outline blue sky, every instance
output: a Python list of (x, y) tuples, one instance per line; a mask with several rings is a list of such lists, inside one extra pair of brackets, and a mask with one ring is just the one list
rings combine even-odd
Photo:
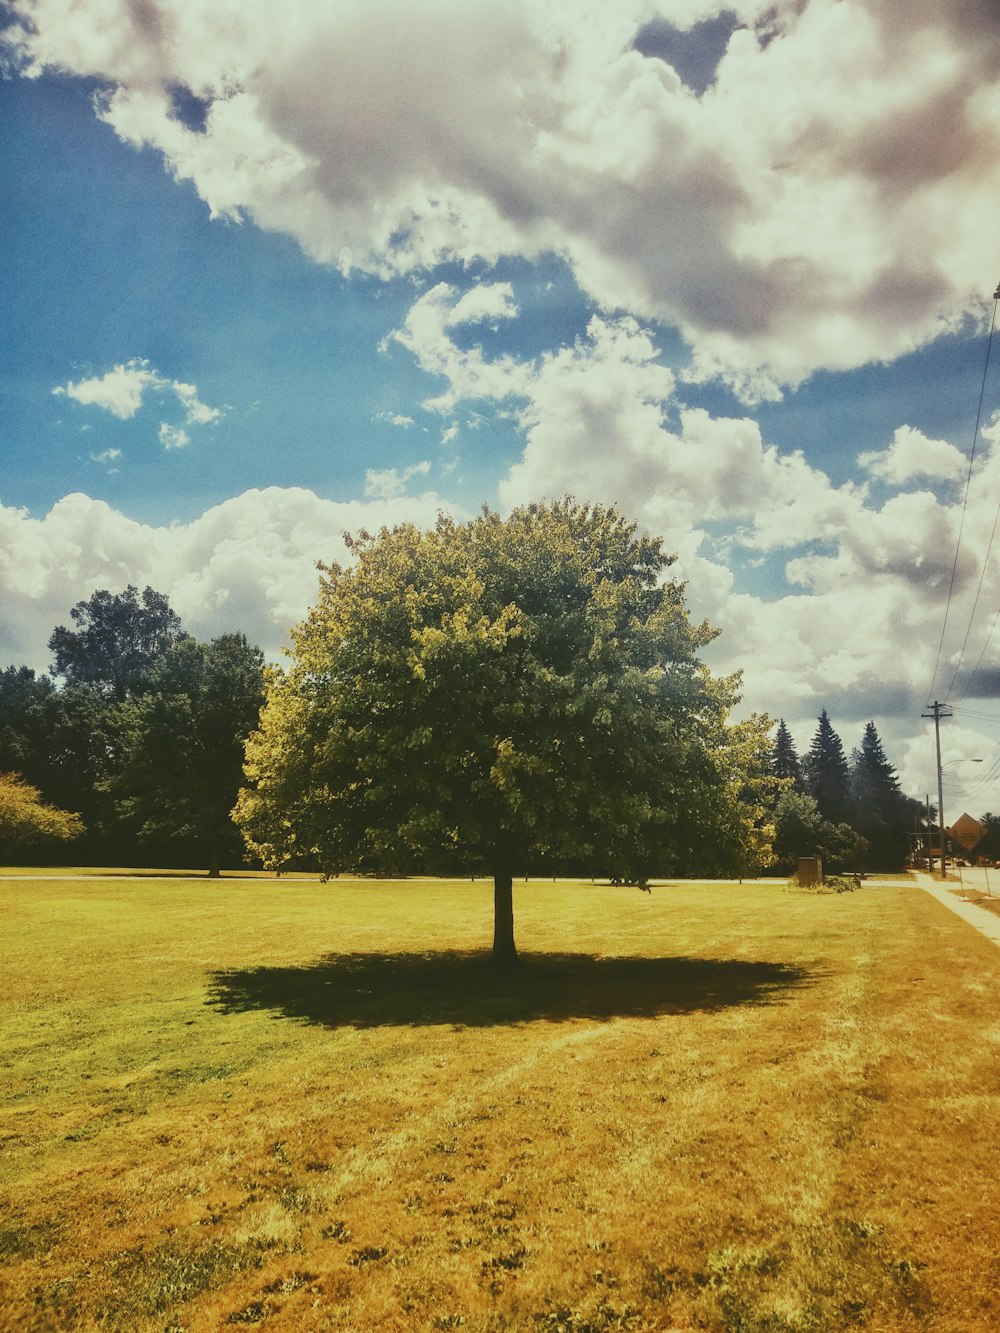
[(343, 529), (566, 494), (618, 504), (675, 549), (693, 610), (721, 628), (712, 665), (744, 671), (746, 705), (786, 717), (804, 748), (825, 705), (849, 749), (873, 716), (909, 790), (923, 792), (932, 770), (923, 704), (948, 692), (957, 714), (947, 726), (957, 801), (994, 807), (1000, 637), (986, 639), (1000, 595), (992, 533), (1000, 487), (1000, 367), (991, 362), (967, 504), (962, 507), (1000, 256), (995, 240), (1000, 93), (989, 12), (918, 0), (900, 38), (892, 2), (811, 0), (805, 6), (699, 0), (607, 6), (452, 3), (291, 6), (278, 25), (250, 3), (228, 24), (206, 0), (129, 7), (124, 0), (16, 0), (0, 97), (0, 214), (3, 218), (0, 527), (0, 658), (45, 667), (47, 634), (94, 587), (149, 582), (166, 592), (196, 634), (242, 627), (274, 655), (313, 597), (315, 560), (339, 557)]

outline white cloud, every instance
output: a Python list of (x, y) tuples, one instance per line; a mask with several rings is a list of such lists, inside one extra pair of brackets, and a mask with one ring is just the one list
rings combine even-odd
[(249, 490), (190, 521), (164, 527), (138, 523), (101, 501), (77, 493), (64, 497), (42, 518), (32, 518), (25, 510), (0, 506), (0, 597), (5, 611), (0, 627), (0, 665), (25, 663), (42, 671), (51, 661), (45, 644), (54, 625), (67, 623), (71, 606), (101, 587), (117, 592), (129, 584), (150, 585), (165, 593), (190, 632), (203, 639), (231, 630), (242, 630), (272, 657), (278, 656), (289, 628), (299, 622), (316, 596), (316, 561), (347, 561), (342, 533), (408, 521), (431, 526), (439, 510), (457, 512), (437, 495), (347, 502), (327, 501), (304, 489)]
[(174, 380), (167, 382), (186, 411), (186, 424), (197, 425), (210, 424), (218, 420), (222, 414), (221, 409), (212, 408), (198, 400), (196, 386)]
[(885, 451), (875, 451), (859, 454), (858, 463), (873, 477), (897, 485), (902, 485), (917, 478), (936, 479), (952, 482), (965, 477), (968, 467), (968, 460), (956, 447), (947, 441), (931, 439), (915, 428), (905, 425), (897, 428), (890, 446)]
[[(582, 499), (617, 504), (679, 555), (673, 572), (686, 581), (691, 610), (723, 630), (707, 654), (718, 670), (745, 670), (746, 703), (802, 725), (825, 706), (853, 721), (908, 715), (912, 732), (934, 673), (937, 642), (926, 626), (940, 626), (948, 592), (961, 509), (958, 496), (941, 497), (928, 489), (906, 490), (875, 503), (865, 487), (835, 484), (797, 452), (786, 453), (767, 443), (756, 420), (718, 417), (678, 404), (673, 374), (659, 362), (654, 338), (632, 318), (592, 319), (585, 339), (530, 361), (486, 357), (480, 348), (465, 349), (451, 339), (449, 313), (457, 294), (438, 287), (417, 300), (398, 337), (424, 368), (445, 379), (445, 388), (428, 405), (446, 414), (465, 400), (515, 414), (526, 435), (523, 453), (499, 486), (505, 507), (570, 493)], [(1000, 483), (1000, 422), (984, 431), (986, 440), (965, 520), (952, 619), (943, 657), (946, 684), (953, 670), (990, 535)], [(873, 465), (898, 483), (931, 467), (939, 473), (962, 458), (954, 447), (901, 427)], [(775, 588), (770, 600), (737, 591), (742, 562), (770, 562)], [(1000, 603), (1000, 573), (989, 569), (985, 596)], [(1000, 667), (1000, 641), (986, 659)]]
[(161, 444), (169, 451), (186, 447), (190, 442), (190, 437), (187, 431), (180, 427), (176, 427), (162, 421), (159, 428), (158, 436)]
[(422, 406), (431, 411), (448, 411), (459, 399), (498, 398), (522, 392), (515, 380), (524, 372), (520, 362), (509, 356), (488, 360), (479, 346), (461, 352), (456, 348), (449, 331), (465, 323), (485, 318), (487, 310), (494, 314), (501, 310), (508, 319), (516, 313), (507, 283), (475, 287), (459, 298), (453, 286), (443, 282), (437, 284), (417, 300), (408, 313), (404, 326), (384, 340), (383, 347), (398, 343), (412, 353), (426, 372), (448, 379), (449, 387), (444, 393), (425, 400)]
[[(164, 376), (144, 359), (136, 358), (118, 365), (103, 375), (54, 387), (53, 395), (68, 397), (85, 406), (93, 406), (106, 411), (120, 420), (131, 420), (139, 412), (147, 394), (174, 396), (184, 411), (184, 424), (189, 425), (206, 425), (216, 422), (222, 415), (222, 409), (214, 408), (200, 401), (196, 386)], [(160, 441), (167, 449), (183, 447), (191, 438), (183, 428), (162, 423), (159, 432)]]
[(408, 429), (414, 425), (414, 420), (411, 416), (402, 414), (383, 411), (375, 414), (375, 420), (404, 429)]
[(364, 492), (366, 497), (376, 499), (387, 499), (402, 495), (408, 483), (413, 477), (427, 474), (431, 468), (430, 461), (424, 460), (405, 468), (370, 469), (366, 470)]
[[(391, 0), (323, 6), (291, 0), (277, 29), (263, 0), (248, 0), (237, 12), (203, 0), (178, 5), (108, 0), (68, 7), (64, 0), (13, 0), (27, 24), (13, 39), (29, 74), (56, 68), (99, 79), (108, 90), (99, 112), (125, 142), (157, 148), (178, 178), (191, 181), (214, 215), (288, 233), (319, 261), (384, 275), (411, 272), (444, 259), (466, 262), (553, 252), (565, 258), (581, 285), (602, 308), (675, 324), (694, 348), (693, 378), (722, 375), (750, 400), (774, 395), (818, 368), (842, 369), (895, 357), (982, 313), (994, 266), (994, 203), (1000, 192), (1000, 30), (987, 0), (944, 6), (937, 0), (732, 0), (724, 7), (739, 23), (703, 97), (696, 96), (665, 61), (634, 49), (635, 38), (653, 18), (685, 27), (723, 11), (717, 0), (595, 2), (446, 0), (415, 7)], [(179, 84), (210, 102), (203, 133), (173, 116), (170, 89)], [(509, 312), (499, 284), (472, 320), (505, 319)]]
[(161, 377), (143, 361), (134, 360), (124, 365), (118, 365), (100, 377), (95, 377), (75, 383), (71, 381), (64, 386), (57, 386), (52, 391), (54, 395), (66, 396), (86, 406), (95, 406), (122, 420), (132, 419), (140, 409), (146, 389), (161, 384)]
[(118, 470), (109, 466), (122, 458), (122, 450), (115, 448), (107, 448), (99, 453), (90, 455), (91, 461), (104, 465), (113, 472)]

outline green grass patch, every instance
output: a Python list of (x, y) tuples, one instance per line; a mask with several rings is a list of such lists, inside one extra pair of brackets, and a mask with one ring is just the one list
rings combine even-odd
[(995, 1163), (998, 955), (995, 947), (906, 881), (868, 882), (849, 895), (793, 893), (782, 882), (655, 884), (651, 894), (605, 884), (535, 881), (514, 886), (521, 966), (509, 977), (490, 966), (491, 886), (484, 881), (277, 881), (94, 877), (85, 880), (5, 878), (0, 883), (4, 931), (0, 968), (0, 1328), (27, 1329), (211, 1330), (244, 1324), (280, 1329), (651, 1330), (987, 1329), (1000, 1323)]

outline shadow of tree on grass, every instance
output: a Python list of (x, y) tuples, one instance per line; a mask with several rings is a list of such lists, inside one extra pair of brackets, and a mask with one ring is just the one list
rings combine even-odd
[(421, 954), (344, 953), (328, 955), (311, 964), (284, 967), (264, 966), (211, 973), (208, 1002), (225, 1014), (268, 1009), (273, 1015), (327, 1027), (447, 1024), (470, 1027), (520, 1023), (540, 1019), (554, 1021), (719, 1011), (730, 1007), (774, 1003), (816, 979), (805, 969), (788, 964), (730, 959), (615, 957), (554, 953), (521, 955), (518, 967), (510, 973), (493, 968), (489, 953), (456, 951)]

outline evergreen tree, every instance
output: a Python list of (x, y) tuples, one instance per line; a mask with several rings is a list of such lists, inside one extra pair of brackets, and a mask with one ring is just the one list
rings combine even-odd
[(823, 818), (838, 824), (849, 822), (852, 814), (850, 772), (841, 739), (831, 725), (827, 712), (823, 709), (818, 720), (818, 726), (804, 764), (807, 791), (814, 799)]
[(852, 754), (851, 791), (854, 809), (851, 822), (869, 843), (868, 865), (870, 869), (887, 871), (901, 869), (905, 862), (913, 820), (913, 804), (902, 793), (896, 771), (886, 755), (874, 722), (869, 721), (865, 728), (861, 748)]
[(771, 755), (771, 771), (776, 778), (792, 780), (795, 789), (801, 791), (804, 787), (802, 765), (797, 753), (792, 736), (786, 725), (785, 720), (780, 718)]

